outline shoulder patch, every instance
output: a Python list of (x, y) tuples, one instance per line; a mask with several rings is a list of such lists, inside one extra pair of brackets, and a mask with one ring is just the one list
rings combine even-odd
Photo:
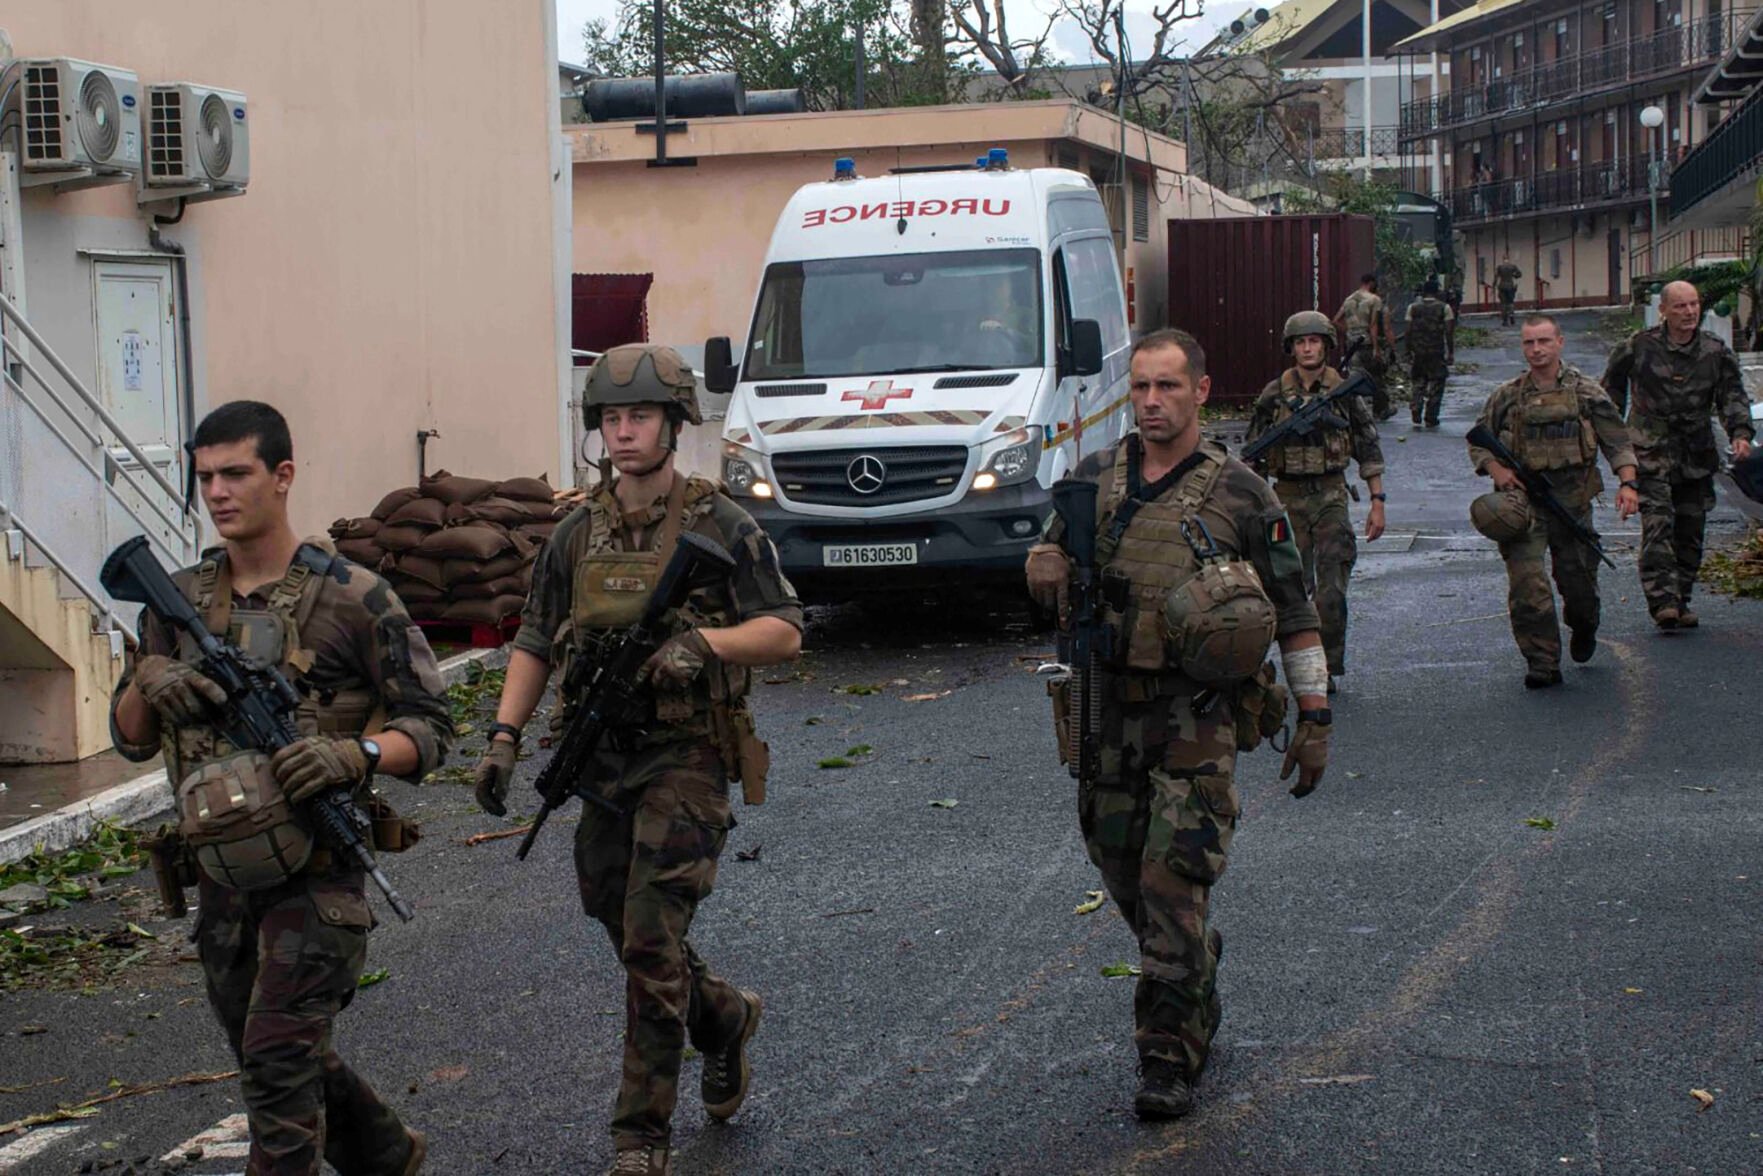
[(1296, 577), (1301, 580), (1303, 575), (1302, 557), (1296, 544), (1288, 515), (1283, 511), (1268, 517), (1265, 524), (1270, 566), (1276, 578)]

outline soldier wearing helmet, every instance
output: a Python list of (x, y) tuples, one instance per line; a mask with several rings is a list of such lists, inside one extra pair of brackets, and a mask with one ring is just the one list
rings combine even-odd
[(690, 530), (723, 546), (737, 561), (726, 580), (701, 585), (671, 618), (673, 632), (641, 669), (649, 701), (598, 753), (597, 780), (611, 782), (622, 817), (585, 805), (575, 834), (574, 860), (583, 911), (604, 926), (627, 973), (623, 1076), (610, 1122), (618, 1173), (666, 1174), (680, 1069), (687, 1040), (703, 1055), (702, 1098), (711, 1118), (729, 1119), (748, 1089), (747, 1045), (761, 1020), (762, 1000), (713, 973), (685, 938), (697, 906), (711, 891), (731, 817), (728, 782), (739, 778), (747, 804), (762, 801), (767, 754), (746, 705), (751, 667), (792, 660), (801, 650), (802, 609), (769, 538), (713, 481), (674, 469), (680, 429), (700, 421), (694, 373), (676, 351), (659, 345), (626, 345), (606, 351), (589, 376), (584, 403), (585, 424), (600, 431), (614, 476), (590, 489), (586, 502), (560, 523), (540, 557), (512, 651), (489, 747), (476, 772), (476, 799), (487, 812), (502, 816), (522, 734), (557, 663), (597, 657), (609, 637), (629, 627), (641, 613), (681, 533)]
[(1395, 339), (1387, 308), (1379, 293), (1379, 283), (1375, 273), (1367, 273), (1361, 276), (1360, 286), (1344, 300), (1333, 321), (1333, 326), (1344, 336), (1346, 346), (1353, 350), (1350, 372), (1364, 371), (1373, 379), (1375, 391), (1372, 408), (1377, 420), (1382, 421), (1394, 415), (1384, 381), (1390, 357), (1395, 353)]
[[(427, 1145), (338, 1054), (331, 1043), (334, 1020), (356, 989), (374, 922), (359, 866), (314, 843), (302, 802), (330, 790), (367, 793), (376, 772), (416, 781), (438, 766), (454, 733), (435, 655), (385, 579), (340, 557), (326, 538), (298, 538), (287, 513), (296, 471), (288, 425), (279, 410), (258, 401), (233, 401), (205, 416), (192, 437), (193, 472), (222, 543), (172, 579), (213, 632), (284, 672), (302, 696), (295, 719), (303, 737), (270, 757), (231, 744), (215, 707), (228, 701), (224, 690), (200, 671), (202, 659), (192, 640), (149, 610), (141, 613), (137, 654), (112, 697), (112, 737), (120, 754), (135, 761), (162, 754), (176, 793), (180, 834), (201, 899), (194, 937), (211, 1004), (237, 1058), (250, 1140), (248, 1171), (318, 1173), (327, 1157), (347, 1159), (348, 1171), (376, 1176), (411, 1176), (424, 1162)], [(394, 852), (409, 845), (410, 830), (399, 821), (375, 821), (375, 849)]]
[[(1495, 389), (1477, 418), (1528, 468), (1547, 479), (1555, 496), (1593, 532), (1592, 500), (1604, 489), (1596, 464), (1600, 450), (1621, 483), (1615, 504), (1624, 520), (1640, 510), (1636, 454), (1616, 406), (1597, 382), (1562, 362), (1563, 337), (1554, 319), (1538, 314), (1527, 317), (1520, 331), (1527, 372)], [(1495, 489), (1471, 503), (1471, 521), (1481, 533), (1496, 541), (1507, 568), (1511, 630), (1527, 665), (1524, 686), (1536, 690), (1561, 683), (1559, 623), (1543, 556), (1548, 555), (1571, 635), (1570, 652), (1574, 662), (1586, 662), (1594, 655), (1600, 614), (1597, 557), (1547, 510), (1531, 508), (1517, 474), (1486, 451), (1472, 445), (1468, 452), (1477, 472), (1491, 477)]]
[[(1356, 557), (1356, 544), (1348, 512), (1347, 468), (1355, 461), (1370, 493), (1371, 505), (1366, 524), (1366, 540), (1375, 541), (1385, 530), (1384, 464), (1376, 424), (1362, 398), (1349, 397), (1336, 405), (1348, 428), (1323, 427), (1273, 448), (1264, 456), (1263, 471), (1273, 476), (1276, 492), (1287, 509), (1303, 563), (1305, 581), (1315, 600), (1328, 659), (1330, 693), (1337, 689), (1334, 679), (1346, 672), (1344, 653), (1348, 617), (1347, 586)], [(1333, 327), (1322, 313), (1313, 310), (1294, 313), (1284, 326), (1284, 348), (1294, 365), (1264, 388), (1254, 405), (1245, 440), (1252, 440), (1290, 415), (1308, 400), (1341, 384), (1343, 376), (1326, 362), (1336, 340)]]
[[(1211, 390), (1203, 350), (1191, 334), (1166, 328), (1137, 341), (1130, 360), (1130, 393), (1137, 427), (1123, 441), (1084, 458), (1072, 477), (1096, 483), (1101, 612), (1116, 637), (1095, 679), (1101, 722), (1094, 778), (1079, 779), (1078, 808), (1086, 849), (1138, 941), (1142, 970), (1133, 1004), (1141, 1083), (1133, 1105), (1142, 1119), (1173, 1118), (1189, 1112), (1222, 1010), (1215, 980), (1223, 938), (1209, 926), (1210, 889), (1223, 872), (1241, 803), (1233, 776), (1236, 759), (1285, 719), (1286, 695), (1271, 688), (1274, 672), (1266, 654), (1276, 640), (1300, 714), (1280, 774), (1299, 773), (1291, 794), (1304, 797), (1320, 782), (1327, 765), (1331, 716), (1326, 704), (1326, 661), (1285, 512), (1264, 481), (1201, 432), (1199, 413)], [(1056, 611), (1068, 596), (1072, 574), (1063, 519), (1056, 515), (1026, 563), (1029, 590), (1043, 607)], [(1055, 715), (1068, 710), (1071, 684), (1055, 683)]]
[(1454, 311), (1441, 297), (1437, 278), (1430, 278), (1423, 287), (1421, 297), (1409, 305), (1406, 313), (1407, 329), (1406, 340), (1410, 357), (1412, 386), (1411, 419), (1416, 427), (1438, 428), (1449, 367), (1454, 361)]

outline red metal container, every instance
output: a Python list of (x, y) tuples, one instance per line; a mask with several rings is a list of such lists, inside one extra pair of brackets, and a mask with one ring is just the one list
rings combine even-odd
[(1285, 318), (1299, 310), (1318, 309), (1331, 318), (1364, 274), (1375, 269), (1373, 218), (1360, 214), (1268, 216), (1168, 222), (1169, 324), (1194, 334), (1206, 351), (1213, 404), (1246, 405), (1288, 365), (1281, 339)]

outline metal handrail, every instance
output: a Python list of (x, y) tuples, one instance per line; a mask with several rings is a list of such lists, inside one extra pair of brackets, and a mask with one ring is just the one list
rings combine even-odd
[(4, 501), (0, 499), (0, 529), (18, 530), (29, 545), (35, 547), (42, 556), (81, 593), (96, 610), (104, 622), (103, 631), (123, 630), (108, 599), (97, 593), (48, 546)]

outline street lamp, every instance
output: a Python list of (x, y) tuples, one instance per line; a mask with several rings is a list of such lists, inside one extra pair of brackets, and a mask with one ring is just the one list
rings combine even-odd
[(1649, 104), (1639, 112), (1639, 120), (1644, 127), (1652, 131), (1653, 148), (1649, 162), (1648, 183), (1650, 202), (1649, 258), (1649, 276), (1657, 276), (1658, 189), (1661, 169), (1660, 152), (1661, 128), (1665, 120), (1665, 112), (1659, 105)]

